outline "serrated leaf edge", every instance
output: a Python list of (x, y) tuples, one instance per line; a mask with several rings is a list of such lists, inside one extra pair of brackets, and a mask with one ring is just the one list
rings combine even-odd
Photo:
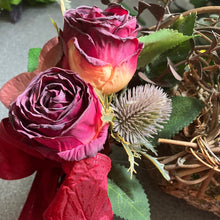
[[(125, 194), (129, 199), (130, 201), (131, 199), (131, 203), (132, 205), (132, 201), (136, 201), (132, 199), (121, 189), (122, 188), (118, 186), (112, 179), (108, 178), (108, 182), (110, 180), (111, 182), (115, 184), (115, 186), (116, 186), (123, 192), (119, 193), (119, 195), (117, 196), (117, 200), (118, 200), (118, 196), (123, 195), (120, 197), (126, 202), (124, 203), (128, 203), (127, 200), (126, 200), (123, 198)], [(139, 216), (147, 217), (141, 213), (135, 206), (131, 205), (131, 206), (133, 209), (139, 211), (136, 213), (140, 213), (141, 215)], [(114, 194), (118, 194), (117, 191), (113, 190), (113, 189), (108, 183), (108, 189), (110, 189), (116, 193)], [(139, 182), (138, 180), (138, 182), (142, 190), (144, 191), (143, 187), (142, 186)], [(117, 215), (118, 216), (121, 218), (125, 218), (120, 216), (120, 215)], [(116, 215), (115, 213), (114, 214)]]
[[(192, 36), (184, 35), (183, 33), (176, 31), (178, 30), (170, 29), (160, 29), (159, 31), (152, 33), (149, 35), (148, 36), (148, 37), (154, 35), (161, 34), (159, 33), (166, 31), (164, 30), (171, 32), (169, 33), (173, 33), (177, 34), (182, 37), (185, 37), (185, 39), (179, 41), (174, 44), (174, 43), (170, 45), (171, 46), (163, 50), (162, 51), (160, 54), (164, 53), (166, 51), (174, 48), (184, 42), (190, 39), (195, 37), (193, 34)], [(145, 43), (145, 42), (141, 40), (141, 39), (145, 37), (146, 36), (142, 36), (138, 38), (139, 42), (140, 42), (144, 43), (145, 46), (150, 45), (148, 44), (156, 43), (156, 41), (148, 42)], [(140, 67), (148, 64), (149, 62), (143, 65), (141, 62), (140, 65), (138, 60), (137, 67), (137, 68), (141, 68)], [(144, 47), (138, 58), (140, 59), (144, 53), (145, 51), (145, 47)]]
[(177, 127), (176, 131), (171, 132), (170, 135), (166, 136), (166, 138), (171, 138), (172, 137), (180, 131), (185, 127), (191, 124), (198, 116), (201, 112), (198, 113), (194, 115), (193, 113), (194, 116), (192, 117), (193, 119), (188, 121), (187, 123), (183, 123), (183, 125), (178, 127)]

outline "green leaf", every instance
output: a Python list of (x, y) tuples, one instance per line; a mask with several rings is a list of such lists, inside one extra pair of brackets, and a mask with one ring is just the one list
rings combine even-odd
[(32, 48), (29, 50), (28, 57), (28, 72), (32, 72), (38, 68), (38, 60), (41, 50), (41, 48)]
[(11, 5), (17, 5), (23, 0), (10, 0)]
[(183, 16), (181, 15), (175, 22), (171, 27), (173, 29), (178, 31), (179, 32), (184, 34), (185, 35), (192, 35), (193, 33), (193, 31), (195, 23), (197, 16), (197, 14), (196, 13), (192, 13), (187, 16)]
[(129, 166), (128, 172), (130, 172), (130, 177), (132, 180), (133, 174), (134, 173), (136, 173), (136, 171), (134, 167), (136, 166), (134, 165), (139, 165), (137, 164), (139, 163), (135, 162), (135, 157), (140, 159), (140, 155), (138, 151), (136, 152), (134, 148), (132, 152), (132, 149), (130, 148), (131, 146), (125, 143), (121, 142), (122, 145), (128, 156), (128, 160), (130, 164), (130, 168)]
[(10, 0), (0, 0), (0, 9), (5, 9), (9, 11), (11, 10)]
[(152, 162), (157, 168), (163, 176), (167, 181), (170, 181), (169, 171), (168, 173), (167, 169), (166, 171), (164, 167), (165, 165), (161, 163), (156, 159), (158, 158), (153, 157), (146, 153), (142, 153), (142, 155)]
[(111, 170), (109, 174), (108, 185), (108, 195), (111, 202), (114, 214), (118, 216), (127, 220), (150, 220), (150, 210), (148, 200), (144, 191), (141, 185), (134, 175), (133, 180), (131, 180), (126, 168), (121, 165), (113, 164)]
[[(175, 64), (186, 59), (187, 55), (188, 56), (191, 49), (189, 41), (185, 41), (179, 45), (174, 48), (167, 51), (163, 53), (155, 59), (152, 63), (148, 65), (145, 73), (148, 78), (153, 81), (159, 77), (167, 68), (167, 57)], [(171, 73), (167, 71), (167, 74), (160, 78), (159, 82), (162, 86), (171, 87), (175, 86), (175, 84), (179, 83), (179, 81), (175, 79)], [(182, 76), (185, 70), (185, 64), (181, 64), (183, 65), (179, 65), (176, 69), (179, 75)]]
[(50, 19), (58, 34), (59, 34), (59, 29), (55, 21), (50, 17)]
[(176, 96), (172, 98), (172, 114), (171, 112), (170, 120), (164, 126), (163, 130), (159, 132), (159, 134), (154, 138), (153, 142), (157, 141), (158, 138), (170, 138), (181, 130), (186, 126), (193, 122), (197, 116), (201, 113), (201, 111), (204, 106), (203, 102), (195, 98), (178, 96)]
[(144, 48), (140, 54), (138, 60), (138, 69), (139, 67), (143, 67), (145, 66), (151, 62), (157, 57), (164, 52), (175, 47), (183, 42), (188, 40), (194, 37), (195, 36), (190, 36), (184, 35), (175, 30), (167, 29), (162, 29), (149, 35), (140, 37), (139, 41), (144, 43), (145, 47)]

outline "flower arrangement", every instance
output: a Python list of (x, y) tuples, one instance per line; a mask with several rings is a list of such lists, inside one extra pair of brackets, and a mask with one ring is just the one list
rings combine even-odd
[[(213, 18), (198, 20), (197, 15), (202, 11), (209, 12), (210, 9), (202, 9), (171, 17), (164, 21), (170, 0), (161, 5), (139, 2), (135, 16), (130, 15), (128, 10), (120, 5), (121, 1), (114, 2), (102, 1), (106, 6), (105, 10), (95, 7), (83, 6), (65, 11), (65, 4), (61, 4), (64, 14), (64, 24), (62, 30), (52, 21), (59, 34), (41, 48), (30, 48), (28, 71), (18, 75), (6, 83), (0, 90), (0, 100), (9, 110), (9, 116), (1, 120), (0, 133), (0, 177), (9, 180), (24, 178), (36, 172), (35, 178), (19, 219), (113, 219), (113, 213), (125, 219), (150, 219), (149, 204), (143, 189), (135, 177), (135, 169), (140, 159), (147, 159), (159, 170), (166, 182), (195, 183), (205, 182), (199, 191), (202, 195), (210, 182), (218, 172), (219, 122), (219, 73), (218, 46), (219, 42), (217, 30), (218, 18)], [(126, 168), (111, 161), (111, 152), (123, 147), (127, 154), (130, 167)], [(156, 17), (157, 23), (154, 27), (142, 28), (138, 23), (141, 19), (141, 13), (147, 9)], [(171, 146), (184, 146), (179, 152)], [(204, 26), (212, 29), (206, 33)], [(219, 11), (217, 6), (214, 12)], [(166, 149), (170, 147), (172, 152)]]

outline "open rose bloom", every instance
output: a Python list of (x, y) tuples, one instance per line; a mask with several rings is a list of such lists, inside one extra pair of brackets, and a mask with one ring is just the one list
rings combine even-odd
[(68, 161), (80, 160), (84, 158), (93, 156), (102, 149), (106, 139), (108, 126), (103, 123), (101, 119), (101, 113), (102, 107), (92, 87), (86, 83), (74, 73), (70, 71), (65, 71), (58, 68), (52, 68), (36, 76), (26, 89), (9, 107), (9, 118), (16, 131), (26, 136), (27, 138), (35, 140), (41, 144), (39, 149), (44, 148), (43, 153), (53, 159), (56, 157), (51, 152), (56, 152), (56, 155), (61, 158)]

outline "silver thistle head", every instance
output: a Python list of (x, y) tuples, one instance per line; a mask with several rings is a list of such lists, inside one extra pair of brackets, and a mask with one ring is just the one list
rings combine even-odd
[(127, 92), (121, 95), (115, 100), (115, 104), (112, 105), (114, 112), (115, 117), (113, 131), (119, 133), (121, 137), (123, 137), (125, 141), (131, 143), (129, 144), (138, 145), (148, 142), (147, 139), (150, 138), (163, 128), (162, 124), (166, 123), (170, 116), (172, 108), (171, 105), (171, 101), (163, 91), (161, 88), (151, 85), (146, 84), (145, 86), (137, 86), (127, 90)]

